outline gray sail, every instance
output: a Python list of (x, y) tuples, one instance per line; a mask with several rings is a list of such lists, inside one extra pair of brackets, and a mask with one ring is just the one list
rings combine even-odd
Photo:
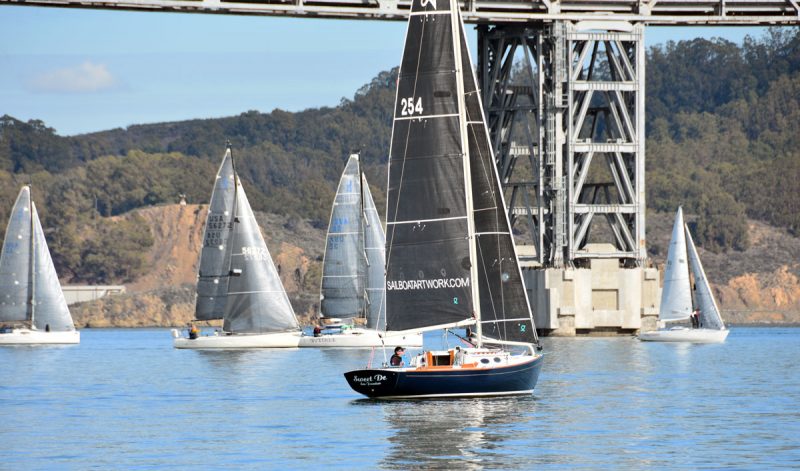
[(221, 319), (225, 308), (228, 285), (228, 278), (230, 253), (229, 240), (233, 225), (233, 221), (235, 197), (235, 172), (230, 148), (225, 154), (217, 174), (209, 205), (209, 209), (206, 221), (199, 264), (195, 318), (199, 320)]
[(686, 236), (689, 259), (689, 265), (694, 276), (695, 294), (695, 300), (696, 306), (700, 311), (700, 327), (710, 329), (721, 330), (725, 328), (720, 313), (709, 284), (688, 228), (684, 224), (684, 231)]
[(452, 13), (458, 17), (461, 58), (461, 69), (463, 74), (466, 129), (469, 155), (476, 247), (476, 258), (480, 305), (480, 317), (482, 336), (503, 341), (533, 342), (537, 340), (532, 314), (521, 273), (511, 230), (483, 112), (480, 95), (478, 91), (464, 31), (464, 26), (457, 9)]
[(690, 316), (692, 309), (691, 291), (687, 261), (687, 251), (682, 208), (679, 208), (676, 214), (671, 237), (664, 274), (664, 284), (662, 290), (659, 314), (659, 319), (663, 321), (673, 321), (686, 319)]
[(467, 321), (473, 317), (469, 231), (462, 139), (453, 28), (449, 0), (413, 0), (398, 80), (390, 154), (387, 196), (386, 310), (388, 331), (408, 330)]
[(21, 189), (14, 205), (6, 231), (0, 259), (0, 322), (25, 321), (29, 319), (31, 273), (30, 269), (32, 252), (31, 247), (31, 203), (30, 188), (26, 186)]
[(241, 184), (237, 177), (236, 206), (236, 214), (231, 239), (230, 270), (229, 287), (226, 300), (223, 329), (227, 332), (236, 333), (267, 333), (299, 330), (299, 326), (295, 315)]
[(363, 197), (364, 225), (364, 240), (366, 256), (368, 261), (366, 278), (367, 304), (367, 327), (373, 329), (379, 328), (383, 330), (386, 321), (385, 286), (385, 235), (381, 221), (365, 176), (362, 173), (361, 184)]
[(33, 282), (32, 309), (33, 326), (38, 330), (61, 331), (71, 331), (75, 330), (74, 326), (44, 235), (35, 205), (31, 203), (33, 226), (33, 271), (32, 278)]
[(321, 314), (326, 317), (341, 317), (345, 318), (365, 316), (365, 282), (367, 262), (364, 249), (360, 172), (358, 155), (351, 155), (341, 176), (332, 207), (326, 242), (321, 287)]

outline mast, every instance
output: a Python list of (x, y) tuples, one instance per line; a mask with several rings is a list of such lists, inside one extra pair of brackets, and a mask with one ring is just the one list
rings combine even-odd
[(471, 292), (473, 307), (473, 313), (476, 323), (477, 347), (482, 346), (482, 331), (476, 243), (473, 199), (466, 112), (466, 104), (464, 94), (464, 75), (461, 46), (460, 15), (459, 6), (457, 0), (451, 0), (451, 27), (455, 61), (456, 83), (458, 100), (460, 137), (463, 163), (463, 176), (464, 180), (470, 261)]
[[(31, 308), (30, 325), (31, 329), (34, 329), (35, 303), (35, 282), (36, 276), (35, 272), (36, 268), (35, 249), (35, 234), (32, 193), (29, 197), (29, 212), (30, 234), (30, 238), (29, 242), (30, 246), (30, 253), (29, 257), (30, 261), (30, 271), (29, 275), (30, 279), (30, 304)], [(31, 185), (29, 185), (29, 192), (31, 192)]]
[[(235, 164), (235, 160), (233, 155), (230, 141), (228, 140), (226, 144), (227, 151), (230, 152), (231, 160), (231, 165), (233, 174), (234, 186), (233, 203), (231, 213), (231, 226), (228, 244), (232, 249), (236, 237), (237, 231), (235, 230), (236, 226), (240, 221), (238, 214), (239, 205), (238, 204), (238, 194), (240, 182)], [(232, 270), (232, 251), (230, 248), (227, 253), (227, 275), (225, 279), (226, 287), (226, 298), (230, 289), (231, 279), (233, 275)], [(222, 314), (224, 320), (228, 304), (226, 299), (225, 307)]]

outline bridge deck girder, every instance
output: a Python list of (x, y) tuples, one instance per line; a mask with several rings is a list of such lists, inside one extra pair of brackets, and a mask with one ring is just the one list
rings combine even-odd
[[(599, 20), (635, 22), (653, 25), (745, 25), (800, 24), (800, 0), (537, 0), (461, 0), (465, 22), (483, 24), (516, 23), (547, 21), (595, 21)], [(0, 0), (0, 4), (97, 9), (188, 12), (215, 14), (258, 15), (349, 19), (406, 20), (412, 0), (250, 0), (246, 1), (218, 0)]]

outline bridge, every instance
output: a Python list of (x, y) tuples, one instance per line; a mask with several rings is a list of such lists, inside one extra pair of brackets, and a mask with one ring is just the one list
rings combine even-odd
[[(655, 25), (758, 25), (797, 24), (800, 13), (799, 0), (461, 0), (465, 22), (478, 24), (527, 23), (541, 21), (569, 21), (602, 20), (624, 21)], [(39, 6), (188, 12), (224, 14), (383, 20), (406, 20), (412, 0), (176, 0), (0, 0), (0, 4), (35, 5)]]
[[(647, 25), (800, 25), (800, 0), (461, 0), (465, 21), (478, 25), (477, 75), (511, 222), (527, 241), (518, 248), (537, 327), (546, 334), (617, 333), (626, 334), (655, 327), (660, 296), (658, 271), (647, 259), (645, 232), (645, 30)], [(406, 20), (413, 0), (0, 0), (0, 4), (107, 9), (374, 20)]]

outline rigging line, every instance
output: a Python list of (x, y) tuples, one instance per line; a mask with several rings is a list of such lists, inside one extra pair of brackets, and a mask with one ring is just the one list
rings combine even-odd
[[(395, 219), (399, 211), (400, 196), (403, 182), (406, 158), (408, 150), (411, 126), (408, 126), (406, 134), (403, 152), (403, 160), (401, 166), (396, 199), (394, 215), (393, 219)], [(420, 36), (416, 67), (412, 92), (412, 96), (416, 96), (422, 52), (425, 35), (425, 30), (426, 22), (423, 20)], [(399, 68), (398, 73), (397, 87), (393, 114), (396, 113), (397, 102), (400, 91), (401, 70)], [(385, 267), (388, 267), (391, 259), (392, 251), (390, 248), (386, 253)], [(411, 28), (410, 21), (406, 31), (406, 43), (408, 40), (408, 33)], [(393, 225), (391, 241), (393, 241), (396, 233), (396, 229)], [(392, 133), (394, 133), (395, 123), (397, 118), (394, 116)], [(389, 215), (387, 210), (387, 229), (389, 224)], [(390, 159), (389, 168), (391, 171), (391, 148), (390, 151)], [(404, 50), (403, 56), (405, 56), (405, 43)]]

